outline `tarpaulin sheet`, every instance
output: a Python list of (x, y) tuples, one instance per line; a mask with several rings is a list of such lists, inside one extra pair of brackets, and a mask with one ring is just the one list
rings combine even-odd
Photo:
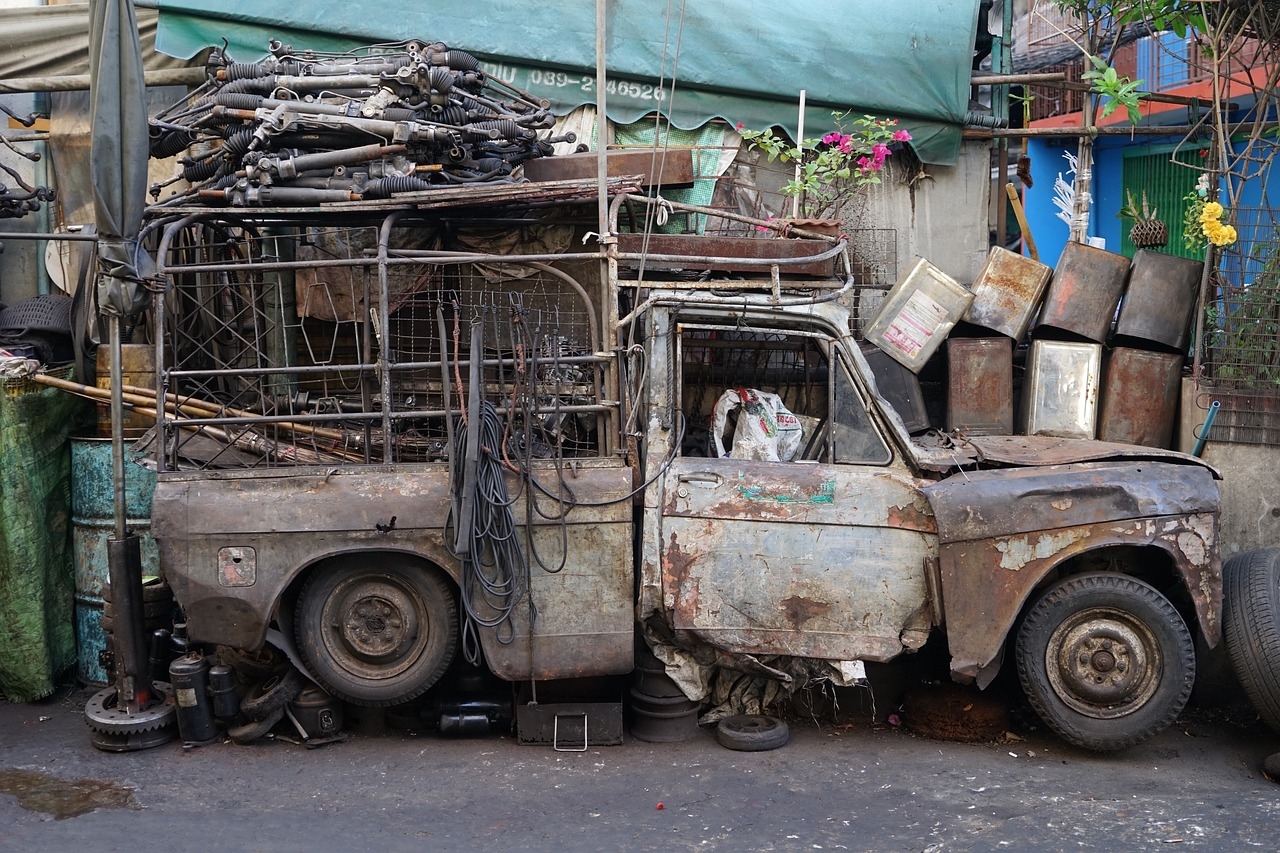
[[(94, 419), (94, 407), (78, 397), (19, 378), (0, 382), (0, 454), (5, 462), (0, 467), (0, 691), (11, 701), (31, 701), (51, 694), (57, 677), (75, 663), (76, 656), (73, 613), (74, 575), (71, 540), (69, 433), (78, 426)], [(71, 370), (56, 375), (69, 379)]]
[[(717, 117), (755, 129), (777, 125), (796, 135), (798, 92), (807, 91), (806, 138), (832, 128), (832, 111), (844, 110), (899, 118), (914, 137), (913, 147), (925, 163), (955, 163), (967, 105), (979, 0), (914, 0), (910, 3), (887, 3), (870, 0), (703, 0), (686, 4), (656, 4), (647, 0), (606, 0), (606, 107), (611, 121), (626, 125), (657, 109), (679, 127), (692, 130)], [(233, 59), (251, 62), (266, 54), (270, 38), (300, 48), (343, 51), (367, 44), (419, 39), (469, 51), (484, 61), (488, 72), (551, 102), (559, 115), (595, 100), (596, 0), (531, 3), (520, 0), (473, 0), (467, 4), (437, 0), (386, 0), (375, 5), (319, 0), (289, 4), (242, 0), (136, 0), (136, 6), (160, 9), (156, 49), (183, 58), (226, 40)]]

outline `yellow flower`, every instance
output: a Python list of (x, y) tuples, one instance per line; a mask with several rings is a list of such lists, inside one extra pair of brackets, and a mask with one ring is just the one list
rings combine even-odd
[(1229, 225), (1220, 225), (1212, 233), (1207, 235), (1214, 245), (1220, 247), (1233, 244), (1237, 238), (1237, 233), (1233, 226)]
[(1206, 202), (1200, 216), (1201, 223), (1215, 222), (1219, 220), (1223, 214), (1224, 210), (1221, 204), (1217, 202)]

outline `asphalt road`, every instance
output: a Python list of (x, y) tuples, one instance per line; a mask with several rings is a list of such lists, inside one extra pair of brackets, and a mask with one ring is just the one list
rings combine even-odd
[[(1165, 845), (1216, 851), (1280, 849), (1280, 788), (1258, 772), (1264, 756), (1280, 748), (1280, 738), (1239, 710), (1189, 710), (1175, 726), (1123, 754), (1097, 755), (1070, 748), (1042, 729), (1023, 729), (1018, 738), (988, 745), (936, 742), (864, 719), (841, 725), (793, 720), (791, 743), (773, 752), (745, 753), (723, 749), (708, 731), (684, 743), (653, 744), (634, 741), (575, 754), (517, 743), (511, 736), (460, 740), (356, 730), (346, 742), (312, 750), (277, 739), (240, 747), (227, 742), (190, 750), (176, 743), (137, 753), (115, 754), (93, 749), (81, 715), (88, 691), (79, 689), (37, 704), (0, 704), (0, 842), (0, 850), (274, 851), (398, 850), (597, 851), (605, 850), (1104, 851), (1146, 850)], [(96, 804), (104, 806), (70, 818), (55, 814)]]

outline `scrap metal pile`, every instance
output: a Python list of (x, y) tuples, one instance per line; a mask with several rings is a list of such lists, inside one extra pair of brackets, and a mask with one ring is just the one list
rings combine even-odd
[(270, 57), (255, 63), (214, 61), (210, 81), (195, 99), (152, 119), (151, 157), (166, 158), (187, 151), (181, 175), (193, 188), (175, 199), (215, 205), (256, 206), (299, 206), (372, 199), (454, 185), (517, 180), (512, 174), (526, 160), (551, 154), (554, 142), (574, 142), (573, 134), (539, 136), (556, 121), (545, 104), (484, 72), (474, 55), (436, 43), (410, 42), (375, 46), (353, 53), (324, 56), (273, 43)]

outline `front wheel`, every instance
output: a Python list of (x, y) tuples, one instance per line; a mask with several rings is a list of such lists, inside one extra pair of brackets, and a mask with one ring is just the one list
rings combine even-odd
[(295, 631), (300, 652), (315, 679), (333, 694), (356, 704), (379, 707), (405, 702), (428, 690), (447, 669), (456, 651), (458, 630), (457, 609), (449, 586), (438, 572), (391, 556), (373, 554), (362, 563), (346, 562), (322, 567), (305, 583), (295, 611)]
[(1091, 750), (1110, 751), (1136, 744), (1168, 726), (1185, 707), (1195, 680), (1194, 641), (1179, 613), (1161, 593), (1144, 582), (1125, 575), (1100, 573), (1070, 576), (1048, 589), (1030, 610), (1018, 633), (1016, 656), (1020, 681), (1029, 700), (1041, 718), (1066, 741)]

